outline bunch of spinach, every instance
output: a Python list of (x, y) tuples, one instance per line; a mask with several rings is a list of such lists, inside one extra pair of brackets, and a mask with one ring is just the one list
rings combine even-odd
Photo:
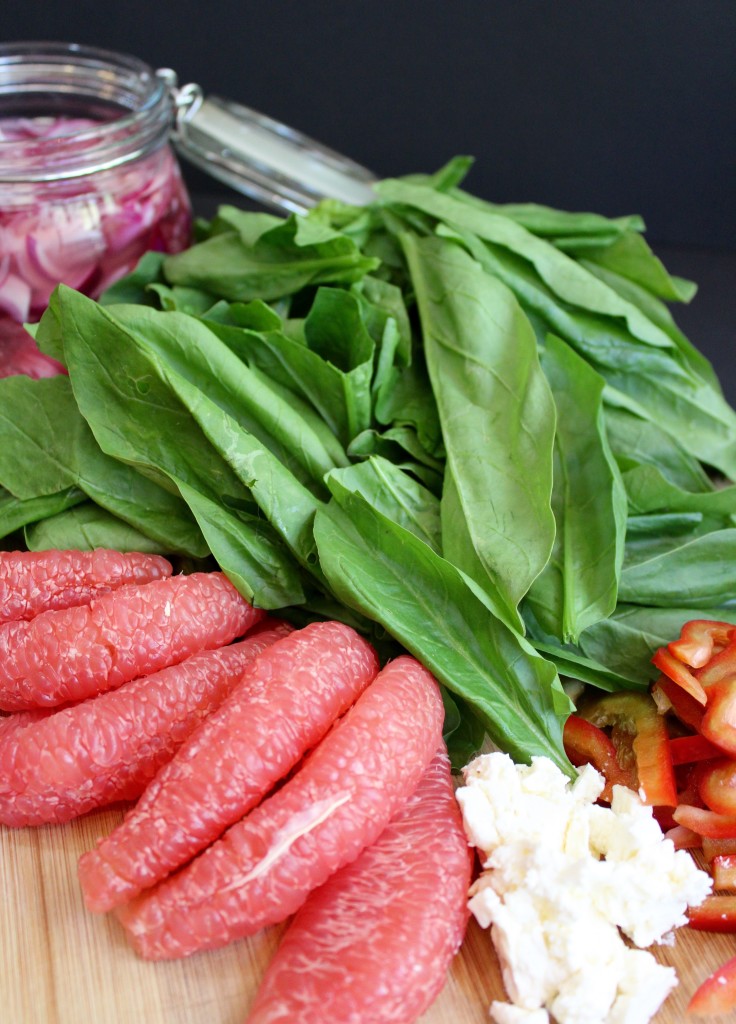
[(198, 225), (198, 242), (179, 256), (149, 255), (97, 303), (60, 286), (36, 331), (39, 346), (66, 366), (69, 376), (36, 382), (14, 377), (0, 383), (0, 534), (31, 547), (108, 545), (166, 551), (195, 561), (212, 556), (248, 599), (296, 618), (341, 617), (388, 645), (399, 644), (419, 657), (445, 686), (447, 736), (458, 762), (473, 753), (485, 733), (520, 760), (546, 753), (568, 772), (561, 730), (571, 706), (559, 676), (610, 689), (646, 686), (651, 652), (694, 616), (736, 617), (736, 486), (736, 421), (706, 360), (677, 329), (665, 302), (689, 299), (693, 288), (669, 274), (646, 245), (638, 217), (611, 219), (529, 205), (495, 206), (459, 188), (468, 161), (456, 160), (436, 174), (379, 183), (375, 203), (362, 209), (327, 200), (305, 216), (284, 218), (223, 207), (211, 222)]

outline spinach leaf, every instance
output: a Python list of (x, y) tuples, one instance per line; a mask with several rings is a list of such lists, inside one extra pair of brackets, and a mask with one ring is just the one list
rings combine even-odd
[(647, 685), (659, 674), (651, 664), (651, 658), (657, 649), (678, 636), (684, 623), (693, 619), (706, 618), (736, 622), (736, 609), (675, 606), (659, 608), (620, 603), (612, 616), (593, 625), (580, 636), (580, 647), (586, 656), (605, 665), (608, 670), (617, 673), (642, 686)]
[(132, 272), (110, 286), (103, 292), (98, 301), (103, 305), (126, 303), (136, 303), (144, 305), (155, 305), (155, 294), (149, 290), (149, 286), (162, 280), (162, 270), (165, 257), (163, 253), (150, 251), (143, 255)]
[(282, 545), (266, 521), (237, 507), (227, 507), (173, 475), (172, 478), (195, 517), (204, 537), (223, 571), (240, 593), (257, 606), (269, 609), (280, 609), (289, 605), (297, 605), (305, 599), (301, 575), (291, 559), (287, 558)]
[(732, 484), (707, 491), (692, 492), (674, 484), (656, 466), (646, 465), (639, 465), (628, 470), (622, 475), (627, 492), (629, 503), (633, 512), (646, 513), (658, 511), (685, 512), (696, 512), (715, 517), (728, 517), (736, 515), (736, 485)]
[(26, 544), (29, 550), (36, 551), (55, 549), (66, 550), (92, 550), (96, 548), (105, 548), (121, 551), (135, 551), (153, 553), (159, 553), (163, 550), (160, 542), (154, 540), (92, 502), (85, 502), (73, 508), (53, 514), (39, 521), (26, 526), (25, 535)]
[(84, 493), (74, 486), (57, 493), (26, 499), (20, 499), (4, 488), (0, 486), (0, 538), (6, 537), (23, 527), (55, 515), (82, 503), (85, 499)]
[(483, 240), (508, 250), (532, 265), (541, 280), (564, 304), (601, 315), (624, 320), (631, 334), (642, 342), (655, 347), (672, 348), (672, 340), (643, 316), (639, 310), (622, 298), (574, 260), (509, 218), (476, 206), (471, 207), (455, 198), (418, 185), (413, 186), (396, 180), (386, 180), (375, 186), (379, 197), (385, 202), (413, 207), (460, 231), (470, 232)]
[(673, 343), (669, 349), (638, 340), (625, 327), (619, 318), (601, 316), (583, 309), (575, 310), (560, 302), (529, 265), (514, 255), (463, 236), (470, 249), (488, 271), (508, 284), (533, 322), (541, 341), (549, 331), (560, 336), (585, 357), (604, 378), (617, 403), (664, 429), (691, 455), (730, 474), (736, 473), (736, 415), (709, 378), (701, 376)]
[(440, 503), (430, 492), (396, 465), (379, 456), (373, 456), (364, 462), (345, 469), (333, 471), (326, 480), (333, 495), (344, 495), (348, 493), (360, 493), (370, 505), (399, 525), (408, 530), (437, 552), (441, 553)]
[(600, 248), (586, 248), (584, 255), (585, 260), (597, 265), (637, 284), (655, 296), (672, 301), (689, 302), (693, 297), (697, 289), (694, 283), (670, 275), (662, 263), (654, 254), (640, 233), (632, 231), (624, 231), (613, 244)]
[(618, 582), (623, 558), (627, 507), (626, 494), (605, 434), (602, 397), (604, 383), (598, 374), (559, 338), (549, 335), (542, 357), (542, 364), (557, 406), (556, 449), (553, 501), (557, 530), (551, 560), (532, 585), (528, 598), (537, 618), (547, 631), (564, 642), (576, 642), (581, 632), (592, 623), (609, 615), (616, 606)]
[(351, 458), (361, 459), (376, 455), (383, 457), (405, 471), (410, 473), (434, 494), (439, 497), (442, 489), (443, 463), (429, 455), (420, 443), (415, 429), (408, 426), (401, 426), (381, 432), (373, 430), (365, 431), (354, 438), (347, 451)]
[(623, 472), (634, 468), (639, 464), (652, 465), (672, 484), (689, 492), (708, 492), (714, 489), (710, 479), (697, 459), (685, 452), (672, 436), (650, 420), (637, 415), (626, 408), (611, 404), (611, 391), (606, 391), (605, 420), (606, 431), (610, 446)]
[[(319, 288), (304, 324), (305, 341), (312, 360), (305, 367), (312, 370), (310, 388), (319, 389), (325, 418), (345, 445), (371, 424), (371, 385), (373, 376), (375, 344), (364, 323), (358, 299), (352, 294), (336, 289)], [(330, 394), (334, 396), (334, 404), (327, 408)]]
[(334, 440), (326, 447), (324, 436), (280, 388), (271, 386), (268, 380), (254, 373), (242, 363), (204, 322), (177, 312), (164, 313), (135, 306), (108, 307), (112, 316), (152, 352), (195, 387), (200, 387), (205, 380), (208, 397), (217, 404), (244, 429), (258, 438), (303, 483), (322, 493), (321, 481), (327, 472), (346, 461), (338, 447), (339, 461), (334, 460)]
[(493, 279), (458, 245), (440, 238), (420, 239), (407, 235), (402, 239), (415, 289), (424, 336), (425, 354), (447, 450), (447, 468), (455, 491), (443, 509), (443, 548), (446, 556), (485, 588), (487, 579), (502, 596), (513, 617), (519, 601), (548, 560), (554, 537), (554, 519), (550, 505), (555, 406), (540, 366), (533, 332), (509, 290)]
[(722, 390), (720, 383), (711, 363), (688, 339), (678, 327), (666, 304), (637, 282), (624, 277), (608, 268), (589, 260), (581, 259), (581, 264), (610, 287), (639, 308), (643, 314), (670, 336), (679, 350), (681, 359), (698, 375), (708, 382), (719, 394)]
[[(371, 380), (373, 372), (374, 344), (361, 319), (358, 301), (352, 294), (339, 290), (320, 289), (304, 326), (305, 339), (288, 336), (285, 330), (256, 331), (207, 319), (207, 324), (220, 340), (249, 367), (256, 367), (268, 378), (309, 404), (319, 417), (299, 403), (296, 411), (309, 421), (313, 431), (320, 435), (320, 444), (329, 451), (333, 467), (347, 462), (343, 448), (355, 435), (368, 427), (371, 421)], [(330, 443), (315, 423), (320, 418), (329, 429)]]
[(733, 601), (736, 593), (736, 527), (712, 531), (662, 551), (657, 546), (651, 556), (624, 566), (621, 576), (619, 595), (622, 602), (666, 607), (715, 607)]
[(60, 376), (37, 380), (19, 376), (0, 380), (0, 480), (7, 489), (21, 499), (36, 498), (76, 486), (100, 506), (159, 543), (163, 550), (201, 557), (207, 554), (206, 546), (185, 504), (176, 496), (122, 463), (104, 454), (78, 409), (69, 378)]
[(71, 381), (81, 410), (102, 449), (114, 458), (137, 467), (184, 497), (222, 570), (241, 585), (245, 597), (268, 609), (302, 602), (304, 595), (293, 561), (275, 532), (257, 518), (257, 505), (229, 465), (218, 455), (200, 426), (160, 374), (161, 365), (156, 355), (112, 316), (108, 310), (68, 289), (60, 288), (59, 305)]
[(230, 300), (275, 299), (297, 292), (309, 285), (324, 283), (353, 283), (377, 267), (377, 260), (363, 255), (352, 239), (313, 220), (293, 217), (275, 224), (264, 222), (260, 214), (252, 214), (259, 219), (251, 235), (243, 223), (247, 216), (241, 217), (241, 228), (216, 234), (190, 249), (166, 258), (163, 265), (164, 277), (169, 284), (194, 287)]
[(382, 624), (396, 640), (417, 657), (452, 693), (468, 703), (495, 742), (521, 762), (537, 754), (548, 756), (567, 774), (573, 774), (562, 747), (562, 726), (571, 706), (552, 665), (536, 654), (527, 642), (493, 616), (453, 564), (434, 553), (430, 547), (371, 507), (360, 494), (342, 494), (325, 510), (317, 512), (315, 530), (321, 564), (335, 594), (343, 603)]
[(421, 447), (432, 460), (444, 459), (445, 453), (437, 406), (428, 375), (423, 350), (416, 350), (410, 365), (406, 367), (394, 365), (375, 392), (374, 417), (379, 424), (396, 428), (407, 427), (414, 431)]
[(572, 649), (566, 645), (534, 640), (534, 648), (554, 665), (560, 675), (608, 692), (617, 692), (621, 690), (644, 688), (644, 681), (635, 680), (626, 675), (612, 670), (607, 662), (603, 663), (584, 655), (578, 650)]

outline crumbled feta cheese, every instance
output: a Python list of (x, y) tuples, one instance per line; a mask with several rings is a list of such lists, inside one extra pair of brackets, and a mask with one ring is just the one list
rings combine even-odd
[(456, 791), (468, 840), (480, 851), (483, 871), (470, 890), (469, 907), (482, 927), (490, 927), (510, 1003), (494, 1002), (490, 1012), (497, 1024), (547, 1024), (550, 1015), (560, 1024), (646, 1024), (677, 982), (674, 970), (660, 965), (647, 951), (629, 948), (621, 933), (639, 948), (667, 940), (673, 928), (685, 923), (686, 906), (701, 903), (712, 887), (709, 876), (697, 868), (690, 856), (665, 839), (651, 811), (635, 792), (615, 786), (611, 808), (595, 804), (605, 781), (591, 765), (581, 768), (572, 784), (549, 758), (536, 757), (529, 766), (515, 765), (509, 756), (496, 751), (476, 758), (464, 771), (464, 785)]
[(495, 1024), (549, 1024), (549, 1016), (545, 1009), (527, 1010), (510, 1003), (495, 1001), (491, 1003), (490, 1012)]

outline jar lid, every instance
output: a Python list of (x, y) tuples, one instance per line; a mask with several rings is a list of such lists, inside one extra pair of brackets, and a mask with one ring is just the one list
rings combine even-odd
[(212, 176), (252, 199), (279, 210), (302, 213), (324, 198), (334, 198), (352, 205), (366, 205), (375, 198), (371, 187), (377, 179), (369, 170), (289, 127), (241, 104), (216, 96), (205, 96), (197, 85), (186, 85), (177, 90), (175, 74), (168, 69), (159, 69), (158, 75), (169, 81), (177, 108), (177, 117), (172, 139), (179, 153), (188, 160)]

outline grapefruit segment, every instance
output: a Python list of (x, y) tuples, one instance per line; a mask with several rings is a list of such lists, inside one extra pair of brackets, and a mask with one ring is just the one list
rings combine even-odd
[(450, 962), (461, 945), (468, 918), (467, 900), (473, 859), (454, 794), (449, 761), (443, 746), (423, 775), (416, 790), (402, 810), (357, 860), (338, 871), (308, 897), (286, 932), (262, 982), (246, 1024), (274, 1024), (285, 1021), (318, 1024), (328, 1020), (333, 1024), (410, 1024), (428, 1008), (442, 988)]
[(206, 719), (160, 772), (119, 827), (79, 861), (79, 875), (87, 908), (96, 911), (109, 910), (159, 881), (212, 842), (256, 804), (295, 765), (304, 752), (318, 743), (338, 716), (351, 705), (379, 671), (378, 658), (370, 644), (351, 628), (339, 622), (315, 622), (285, 637), (258, 656), (220, 708)]
[(16, 551), (0, 553), (0, 623), (16, 620), (29, 620), (42, 611), (57, 610), (80, 604), (88, 604), (93, 598), (127, 584), (142, 583), (171, 576), (173, 568), (164, 557), (133, 552), (122, 553), (106, 549), (97, 549), (92, 551), (67, 551), (53, 550), (38, 552)]
[(294, 776), (183, 869), (117, 912), (139, 954), (149, 959), (170, 959), (221, 946), (286, 918), (301, 906), (310, 892), (369, 846), (407, 801), (442, 740), (443, 706), (437, 682), (414, 658), (403, 655), (388, 664), (303, 763)]
[(15, 711), (76, 701), (119, 686), (123, 683), (180, 662), (199, 650), (219, 648), (245, 633), (266, 615), (250, 606), (221, 572), (174, 576), (141, 584), (128, 584), (92, 600), (90, 604), (42, 612), (29, 621), (12, 621), (0, 626), (0, 710)]
[(4, 719), (0, 728), (0, 823), (14, 827), (66, 822), (88, 811), (116, 801), (136, 799), (161, 766), (165, 764), (203, 718), (226, 698), (252, 660), (265, 648), (287, 634), (291, 627), (276, 623), (272, 627), (229, 647), (196, 653), (183, 662), (67, 708), (21, 712)]

